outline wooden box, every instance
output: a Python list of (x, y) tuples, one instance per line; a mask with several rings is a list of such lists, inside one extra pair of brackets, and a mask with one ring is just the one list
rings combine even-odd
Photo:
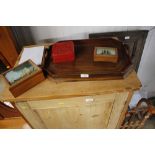
[(97, 62), (108, 62), (117, 63), (118, 59), (118, 53), (117, 48), (105, 47), (95, 47), (94, 52), (94, 61)]
[(75, 57), (74, 52), (74, 45), (73, 41), (63, 41), (65, 42), (60, 42), (56, 43), (52, 46), (51, 55), (51, 57), (53, 61), (53, 63), (59, 63), (66, 62), (70, 62), (74, 61)]
[(45, 78), (41, 69), (35, 64), (30, 60), (28, 60), (23, 63), (4, 73), (3, 75), (7, 82), (9, 83), (10, 87), (9, 89), (14, 96), (15, 97), (19, 96), (20, 95), (36, 85), (45, 79)]

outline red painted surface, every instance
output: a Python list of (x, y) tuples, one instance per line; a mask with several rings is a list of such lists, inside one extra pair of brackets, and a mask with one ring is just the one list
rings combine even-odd
[(74, 61), (75, 57), (74, 50), (74, 45), (73, 41), (68, 41), (64, 42), (61, 42), (55, 43), (52, 47), (51, 55), (53, 63), (59, 63), (66, 62), (70, 62)]

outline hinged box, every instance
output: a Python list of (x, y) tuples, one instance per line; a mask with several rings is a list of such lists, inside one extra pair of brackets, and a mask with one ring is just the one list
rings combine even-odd
[(70, 62), (74, 61), (75, 57), (74, 50), (74, 45), (73, 41), (63, 41), (65, 42), (61, 42), (55, 43), (52, 47), (51, 56), (53, 63), (59, 63), (66, 62)]
[(118, 61), (118, 53), (117, 48), (107, 47), (95, 47), (94, 52), (94, 61), (107, 62), (117, 63)]
[(40, 68), (30, 60), (29, 60), (17, 66), (12, 69), (8, 70), (7, 72), (3, 73), (3, 75), (7, 82), (9, 83), (10, 87), (9, 89), (14, 96), (15, 97), (19, 96), (20, 95), (36, 85), (45, 79), (45, 78), (41, 69), (42, 68)]

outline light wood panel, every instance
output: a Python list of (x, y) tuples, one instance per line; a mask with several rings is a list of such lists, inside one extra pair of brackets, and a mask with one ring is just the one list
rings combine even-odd
[(9, 90), (9, 86), (6, 82), (4, 78), (0, 75), (0, 81), (3, 85), (3, 89), (0, 93), (0, 101), (9, 101), (14, 102), (32, 100), (40, 100), (51, 99), (62, 98), (73, 97), (82, 96), (95, 95), (107, 93), (111, 93), (121, 91), (132, 90), (136, 90), (140, 88), (141, 84), (135, 72), (133, 71), (129, 76), (124, 79), (118, 80), (114, 80), (94, 81), (88, 81), (68, 82), (57, 82), (52, 79), (48, 78), (47, 79), (23, 94), (16, 98), (11, 94)]
[(129, 91), (129, 93), (126, 101), (125, 101), (123, 109), (120, 116), (119, 120), (117, 124), (117, 128), (121, 128), (120, 127), (124, 120), (126, 112), (127, 112), (129, 104), (131, 100), (133, 93), (133, 91)]
[(109, 126), (107, 127), (112, 129), (117, 127), (117, 124), (119, 120), (121, 113), (124, 107), (124, 105), (127, 99), (129, 93), (127, 92), (124, 92), (120, 93), (116, 93), (115, 101), (114, 102), (110, 117), (108, 125)]
[[(110, 113), (112, 109), (115, 97), (115, 93), (103, 95), (90, 96), (78, 97), (62, 99), (49, 100), (39, 101), (29, 101), (24, 103), (24, 105), (20, 103), (18, 103), (17, 107), (29, 121), (33, 127), (38, 128), (91, 128), (107, 128), (109, 119), (110, 117)], [(38, 125), (34, 124), (39, 118)]]
[(44, 124), (42, 122), (37, 114), (33, 111), (32, 110), (27, 103), (28, 102), (17, 102), (19, 103), (15, 103), (15, 104), (18, 109), (22, 114), (24, 117), (30, 124), (33, 128), (39, 128), (37, 129), (42, 128), (46, 128)]

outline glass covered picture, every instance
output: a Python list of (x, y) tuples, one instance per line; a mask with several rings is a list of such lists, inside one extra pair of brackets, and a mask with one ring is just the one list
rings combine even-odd
[(36, 71), (39, 69), (37, 67), (33, 65), (33, 64), (30, 60), (28, 61), (27, 61), (16, 67), (4, 74), (5, 77), (9, 83), (10, 84), (12, 85), (15, 84), (20, 81), (28, 77), (30, 76), (28, 75), (31, 75)]
[(96, 55), (100, 55), (100, 56), (104, 55), (109, 56), (107, 55), (112, 56), (118, 55), (117, 54), (117, 49), (116, 48), (106, 47), (96, 47), (95, 52), (96, 50)]
[(94, 52), (94, 61), (97, 62), (106, 62), (117, 63), (118, 61), (118, 53), (117, 48), (111, 47), (95, 47)]

